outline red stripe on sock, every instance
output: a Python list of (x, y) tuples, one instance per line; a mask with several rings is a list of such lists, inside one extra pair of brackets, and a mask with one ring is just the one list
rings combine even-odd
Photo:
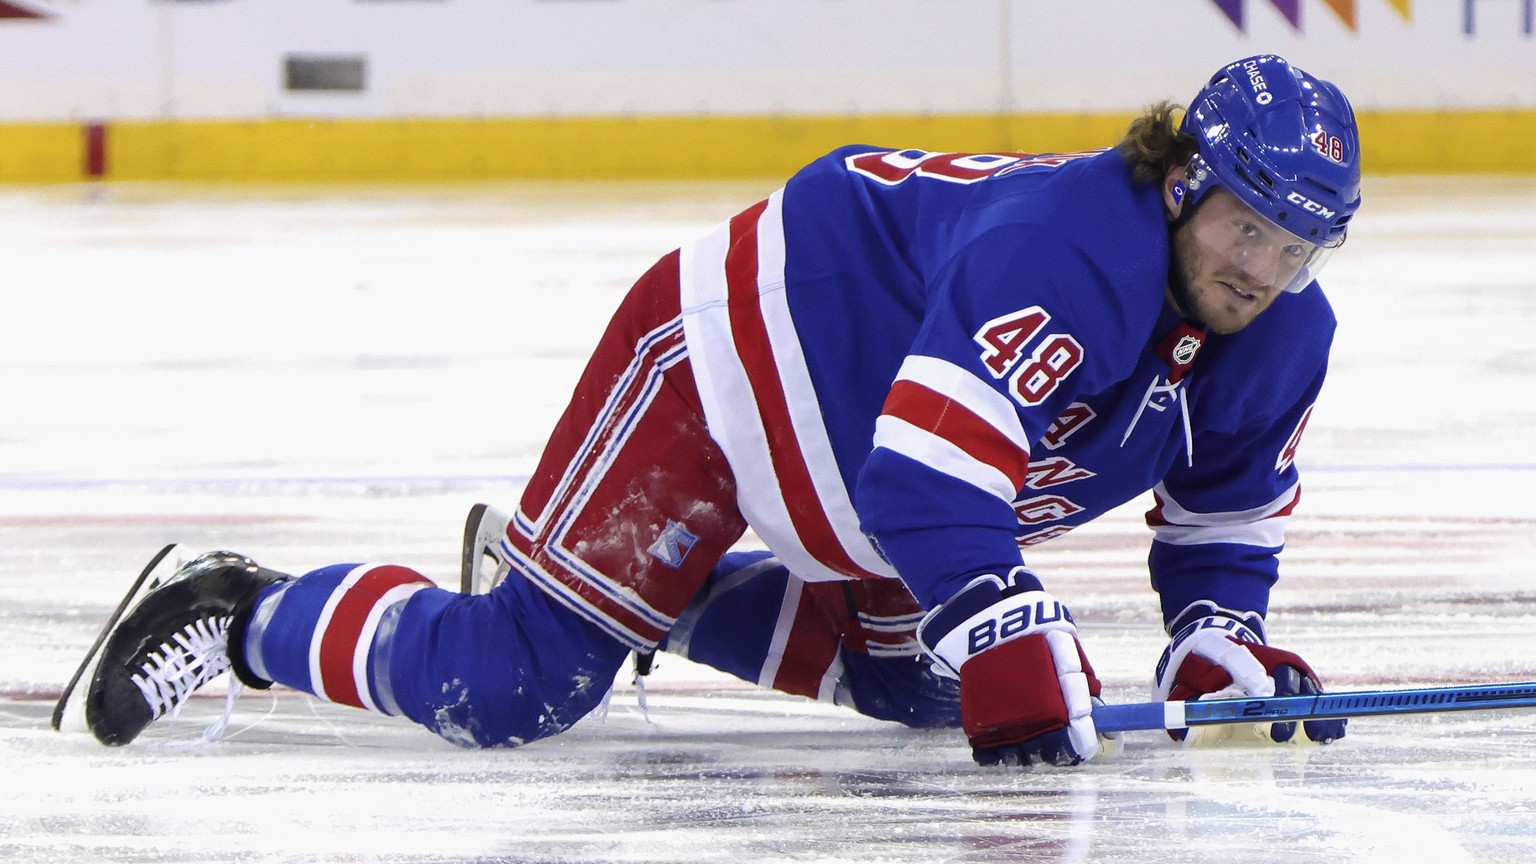
[(348, 588), (334, 610), (321, 638), (319, 653), (321, 680), (315, 683), (317, 692), (334, 702), (365, 708), (359, 694), (359, 682), (354, 674), (353, 663), (365, 625), (371, 613), (387, 592), (399, 586), (430, 581), (411, 569), (394, 565), (380, 565), (367, 572)]
[(838, 601), (842, 600), (841, 583), (813, 583), (800, 586), (802, 592), (779, 666), (771, 685), (774, 690), (815, 699), (820, 696), (822, 684), (837, 658), (840, 645), (839, 627), (828, 621), (829, 609), (836, 609), (838, 617), (847, 617), (839, 606), (826, 606), (818, 602), (818, 596), (832, 596)]

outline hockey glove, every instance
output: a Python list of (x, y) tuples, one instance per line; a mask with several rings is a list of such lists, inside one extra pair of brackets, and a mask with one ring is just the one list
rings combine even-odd
[(1066, 607), (1042, 589), (1034, 574), (1020, 565), (1004, 577), (982, 575), (926, 615), (918, 629), (918, 639), (935, 662), (936, 671), (959, 678), (962, 726), (978, 764), (1027, 765), (1036, 760), (1059, 765), (1073, 765), (1099, 754), (1100, 745), (1091, 715), (1101, 687), (1079, 644), (1074, 623)]
[[(1206, 696), (1215, 698), (1311, 695), (1323, 692), (1316, 674), (1299, 655), (1265, 645), (1262, 617), (1254, 613), (1236, 613), (1204, 601), (1192, 605), (1175, 621), (1172, 640), (1163, 653), (1156, 671), (1156, 696), (1162, 700), (1196, 700)], [(1196, 747), (1241, 740), (1249, 733), (1262, 742), (1287, 743), (1297, 739), (1296, 721), (1267, 724), (1238, 724), (1169, 731), (1170, 736)], [(1304, 720), (1304, 738), (1321, 744), (1345, 737), (1346, 719)]]

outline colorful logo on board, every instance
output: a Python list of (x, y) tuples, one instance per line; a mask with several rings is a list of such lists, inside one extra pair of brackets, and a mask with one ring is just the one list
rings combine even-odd
[[(1358, 30), (1358, 10), (1361, 0), (1317, 0), (1329, 8), (1338, 19), (1352, 32)], [(1250, 0), (1212, 0), (1215, 6), (1242, 32), (1247, 32), (1247, 21), (1246, 10)], [(1302, 31), (1302, 0), (1254, 0), (1254, 2), (1267, 3), (1281, 13), (1295, 31)], [(1396, 10), (1405, 21), (1412, 21), (1411, 0), (1381, 0)]]

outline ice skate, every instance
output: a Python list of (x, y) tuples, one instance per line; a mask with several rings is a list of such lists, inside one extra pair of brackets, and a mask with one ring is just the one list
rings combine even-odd
[(246, 671), (227, 646), (242, 633), (246, 617), (263, 587), (292, 577), (261, 568), (249, 559), (230, 552), (210, 552), (183, 563), (182, 546), (167, 546), (151, 561), (109, 621), (55, 709), (54, 726), (62, 730), (87, 729), (105, 745), (128, 744), (155, 720), (175, 710), (189, 695), (233, 666), (237, 677), (248, 686), (269, 687)]
[(467, 594), (485, 594), (506, 578), (511, 567), (501, 546), (506, 537), (510, 519), (508, 515), (491, 505), (480, 503), (472, 507), (466, 519), (461, 554), (461, 572), (460, 591)]

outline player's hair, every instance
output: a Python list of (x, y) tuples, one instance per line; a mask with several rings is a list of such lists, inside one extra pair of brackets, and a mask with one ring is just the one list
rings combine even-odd
[(1194, 137), (1180, 131), (1180, 119), (1185, 108), (1170, 101), (1162, 101), (1149, 106), (1133, 121), (1123, 139), (1114, 148), (1132, 168), (1134, 180), (1143, 183), (1156, 183), (1161, 181), (1169, 169), (1187, 164), (1192, 156), (1198, 151), (1198, 143)]

